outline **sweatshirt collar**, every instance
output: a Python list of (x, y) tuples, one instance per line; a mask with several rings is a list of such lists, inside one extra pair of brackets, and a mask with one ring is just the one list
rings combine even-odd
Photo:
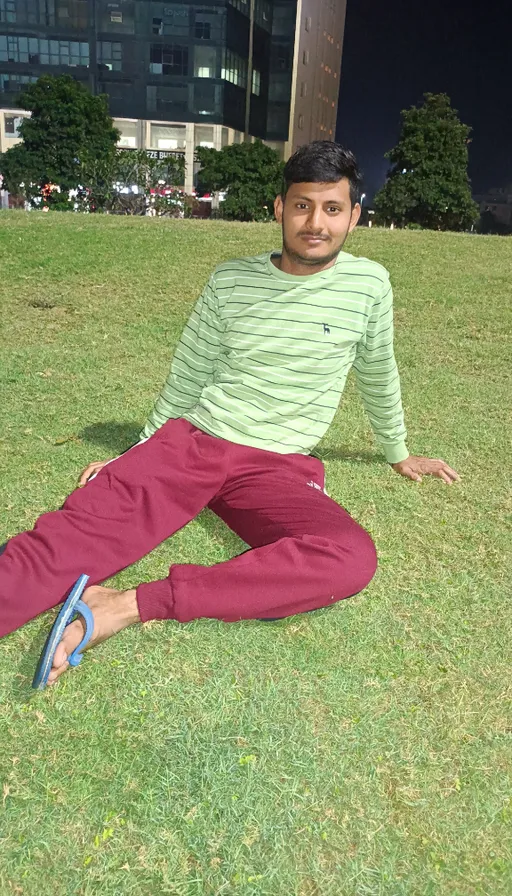
[(330, 267), (322, 271), (316, 272), (309, 275), (295, 275), (284, 272), (277, 268), (271, 259), (281, 258), (281, 251), (277, 250), (272, 250), (267, 255), (267, 268), (269, 273), (278, 279), (290, 282), (298, 283), (303, 282), (323, 281), (332, 277), (343, 257), (347, 257), (349, 253), (340, 252), (334, 264)]

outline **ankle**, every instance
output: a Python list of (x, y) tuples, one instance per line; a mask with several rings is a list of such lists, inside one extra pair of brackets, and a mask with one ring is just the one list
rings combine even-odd
[(124, 623), (125, 627), (141, 621), (138, 606), (136, 589), (130, 589), (119, 594), (119, 602), (115, 601), (119, 608), (119, 614)]

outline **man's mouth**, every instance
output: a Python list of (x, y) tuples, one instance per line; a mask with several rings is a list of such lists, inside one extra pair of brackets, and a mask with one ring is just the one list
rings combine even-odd
[(300, 237), (309, 243), (314, 244), (316, 244), (325, 241), (326, 241), (327, 238), (311, 235), (302, 235), (302, 237)]

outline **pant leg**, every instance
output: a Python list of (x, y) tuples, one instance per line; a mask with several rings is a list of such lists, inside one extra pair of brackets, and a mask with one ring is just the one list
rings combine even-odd
[(61, 602), (78, 575), (84, 573), (90, 575), (90, 585), (101, 582), (138, 560), (196, 516), (223, 485), (227, 470), (226, 441), (213, 439), (208, 443), (206, 456), (198, 443), (199, 430), (183, 419), (169, 421), (147, 441), (134, 447), (103, 468), (97, 476), (84, 487), (73, 492), (60, 510), (44, 514), (38, 519), (33, 530), (16, 535), (9, 541), (0, 557), (0, 636), (9, 633), (40, 613)]
[(203, 616), (229, 621), (251, 618), (278, 618), (317, 609), (360, 592), (370, 581), (376, 571), (376, 552), (371, 538), (350, 516), (346, 511), (324, 493), (324, 466), (318, 459), (300, 455), (283, 455), (233, 445), (230, 468), (231, 473), (220, 492), (208, 506), (253, 549), (225, 562), (209, 567), (191, 564), (172, 566), (167, 580), (138, 586), (139, 606), (143, 618), (173, 618), (184, 622)]

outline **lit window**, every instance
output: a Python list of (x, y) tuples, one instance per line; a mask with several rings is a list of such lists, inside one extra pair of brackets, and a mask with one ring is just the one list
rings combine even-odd
[(227, 48), (224, 53), (224, 62), (221, 73), (221, 78), (241, 87), (247, 87), (247, 61)]
[(194, 135), (194, 145), (214, 149), (214, 131), (212, 126), (206, 125), (207, 126), (196, 125)]
[(137, 123), (135, 122), (123, 120), (115, 120), (114, 125), (120, 132), (120, 136), (118, 142), (118, 146), (126, 148), (137, 148)]
[(252, 79), (252, 93), (258, 96), (260, 95), (261, 83), (261, 76), (260, 72), (256, 69), (254, 69)]
[(215, 78), (217, 75), (217, 52), (216, 48), (204, 46), (196, 46), (194, 52), (194, 76), (201, 78)]
[(151, 124), (150, 143), (151, 147), (161, 150), (183, 150), (185, 147), (185, 135), (186, 131), (185, 126), (173, 125), (163, 125)]

